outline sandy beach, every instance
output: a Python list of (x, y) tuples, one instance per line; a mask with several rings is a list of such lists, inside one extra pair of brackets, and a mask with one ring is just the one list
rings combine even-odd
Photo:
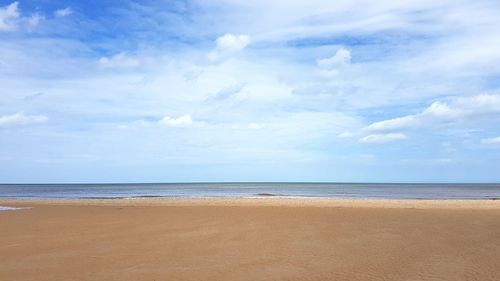
[(0, 200), (0, 206), (31, 208), (0, 212), (0, 280), (283, 280), (498, 280), (500, 273), (500, 201), (493, 200), (483, 201), (368, 200), (298, 199), (264, 198), (266, 199), (113, 200), (33, 201)]

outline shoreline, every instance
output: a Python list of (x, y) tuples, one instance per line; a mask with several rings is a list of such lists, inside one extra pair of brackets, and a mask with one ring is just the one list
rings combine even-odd
[(437, 209), (500, 209), (500, 200), (492, 199), (384, 199), (360, 198), (326, 198), (304, 197), (284, 197), (274, 196), (272, 197), (212, 197), (194, 198), (172, 197), (103, 199), (47, 199), (43, 198), (37, 199), (0, 199), (0, 206), (11, 207), (24, 207), (29, 206), (56, 205), (93, 206), (257, 206), (313, 207), (368, 208)]

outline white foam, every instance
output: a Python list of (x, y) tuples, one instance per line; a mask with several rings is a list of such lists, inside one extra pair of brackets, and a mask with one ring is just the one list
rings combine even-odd
[(31, 208), (24, 207), (22, 208), (14, 207), (0, 206), (0, 211), (9, 211), (16, 210), (29, 209)]

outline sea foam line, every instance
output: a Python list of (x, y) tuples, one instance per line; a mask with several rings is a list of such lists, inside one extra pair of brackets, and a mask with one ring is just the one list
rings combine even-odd
[(29, 207), (14, 207), (0, 206), (0, 211), (10, 211), (17, 210), (28, 209), (32, 209)]

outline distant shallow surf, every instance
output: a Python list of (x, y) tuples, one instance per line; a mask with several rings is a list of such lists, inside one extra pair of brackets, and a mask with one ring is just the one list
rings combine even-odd
[(476, 199), (487, 200), (500, 200), (500, 184), (417, 184), (351, 183), (169, 183), (167, 184), (0, 184), (0, 198), (7, 199), (126, 199), (169, 198), (261, 198), (265, 197), (308, 198), (395, 199), (439, 199), (472, 200)]

